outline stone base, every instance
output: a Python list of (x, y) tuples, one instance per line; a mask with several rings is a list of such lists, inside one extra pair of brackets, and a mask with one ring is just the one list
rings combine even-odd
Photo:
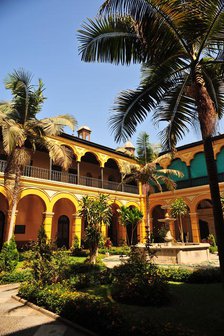
[(171, 246), (167, 246), (163, 243), (164, 244), (154, 244), (150, 248), (151, 252), (155, 252), (155, 256), (153, 258), (154, 263), (163, 264), (199, 264), (205, 262), (209, 262), (209, 243), (193, 244), (182, 244), (178, 245), (178, 244)]

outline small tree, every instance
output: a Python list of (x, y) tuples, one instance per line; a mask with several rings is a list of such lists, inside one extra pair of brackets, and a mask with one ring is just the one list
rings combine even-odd
[(53, 253), (51, 243), (48, 241), (45, 229), (43, 223), (38, 231), (38, 235), (37, 240), (32, 247), (33, 253), (32, 259), (29, 262), (29, 266), (31, 267), (34, 278), (40, 285), (48, 284), (51, 277), (50, 272), (51, 271), (50, 262), (51, 262)]
[(89, 196), (85, 196), (81, 199), (80, 203), (81, 209), (79, 213), (87, 223), (87, 226), (85, 230), (85, 240), (89, 247), (90, 251), (90, 255), (89, 262), (95, 264), (99, 245), (102, 238), (102, 224), (110, 225), (110, 219), (112, 215), (111, 209), (108, 203), (109, 195), (100, 194), (94, 198), (90, 198)]
[(8, 272), (12, 272), (16, 267), (18, 263), (19, 259), (19, 255), (15, 241), (14, 236), (10, 239), (10, 241), (9, 242), (5, 242), (3, 245), (0, 255), (0, 272), (4, 271)]
[(171, 204), (171, 216), (172, 216), (178, 219), (178, 226), (180, 234), (181, 240), (181, 242), (184, 242), (184, 237), (183, 228), (182, 217), (187, 214), (188, 210), (186, 202), (181, 198), (176, 198)]
[[(133, 244), (134, 233), (137, 228), (137, 226), (143, 217), (143, 216), (142, 212), (138, 209), (134, 207), (129, 207), (121, 206), (121, 208), (117, 210), (120, 214), (120, 221), (122, 225), (126, 227), (127, 238), (127, 242), (131, 245)], [(131, 238), (129, 242), (128, 232), (127, 231), (128, 227), (131, 227)]]

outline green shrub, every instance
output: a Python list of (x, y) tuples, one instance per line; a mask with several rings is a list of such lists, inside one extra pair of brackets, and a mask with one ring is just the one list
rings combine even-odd
[(95, 287), (100, 285), (111, 284), (112, 282), (112, 272), (110, 269), (106, 269), (102, 271), (94, 271), (86, 273), (81, 273), (77, 274), (74, 276), (70, 277), (69, 282), (71, 290), (72, 289), (78, 289), (76, 290), (85, 289), (91, 287)]
[(213, 254), (218, 252), (218, 248), (217, 245), (215, 246), (209, 246), (209, 252)]
[(19, 253), (17, 249), (14, 237), (12, 237), (9, 242), (5, 242), (0, 253), (0, 272), (12, 272), (16, 267), (19, 261)]
[(107, 254), (105, 253), (109, 252), (111, 256), (112, 255), (128, 255), (130, 252), (130, 247), (126, 246), (122, 246), (118, 247), (112, 247), (109, 249), (105, 247), (103, 247), (99, 249), (99, 253), (103, 254)]
[(103, 266), (96, 264), (82, 263), (72, 264), (71, 267), (71, 271), (73, 274), (76, 273), (88, 273), (90, 272), (99, 271), (104, 268), (105, 270), (105, 267), (101, 267)]
[(19, 295), (24, 298), (57, 313), (66, 318), (96, 332), (100, 335), (121, 335), (120, 332), (123, 322), (123, 320), (117, 306), (101, 298), (89, 294), (76, 292), (71, 292), (67, 291), (64, 285), (58, 284), (42, 288), (38, 287), (37, 283), (30, 284), (26, 283), (19, 288)]
[(113, 273), (113, 279), (112, 286), (111, 290), (112, 296), (116, 301), (128, 304), (143, 305), (155, 305), (159, 306), (168, 302), (169, 302), (169, 293), (167, 283), (160, 276), (157, 271), (157, 267), (153, 264), (146, 261), (145, 255), (140, 253), (140, 252), (137, 248), (130, 253), (130, 257), (124, 264), (114, 268)]
[(37, 283), (33, 282), (34, 283), (26, 283), (22, 284), (19, 290), (19, 295), (25, 299), (54, 312), (71, 321), (79, 324), (90, 330), (94, 331), (100, 336), (113, 336), (174, 336), (196, 336), (193, 332), (177, 324), (174, 325), (170, 323), (162, 324), (150, 322), (150, 320), (146, 321), (138, 321), (126, 320), (116, 304), (109, 302), (102, 298), (92, 295), (86, 293), (72, 292), (67, 289), (66, 284), (56, 284), (42, 288)]
[(218, 267), (210, 267), (206, 268), (200, 268), (196, 270), (191, 273), (187, 280), (188, 283), (202, 283), (200, 284), (207, 283), (214, 283), (221, 282), (221, 275), (220, 268)]
[(182, 282), (186, 282), (191, 274), (193, 272), (189, 270), (181, 267), (159, 267), (158, 269), (158, 273), (163, 279), (167, 281)]
[(28, 270), (24, 271), (15, 271), (11, 273), (5, 272), (1, 273), (0, 276), (0, 284), (14, 283), (28, 281), (32, 279), (32, 276), (30, 271)]

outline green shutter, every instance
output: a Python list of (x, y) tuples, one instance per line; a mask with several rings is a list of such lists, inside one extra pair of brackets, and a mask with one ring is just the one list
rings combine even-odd
[(205, 157), (204, 153), (200, 152), (202, 153), (197, 153), (194, 158), (191, 162), (190, 168), (191, 172), (191, 177), (194, 178), (205, 176), (207, 176), (207, 170)]
[(172, 161), (168, 168), (168, 169), (172, 169), (177, 170), (183, 173), (185, 175), (181, 178), (171, 175), (171, 178), (175, 181), (184, 180), (188, 180), (189, 178), (188, 168), (186, 164), (187, 163), (185, 163), (179, 159), (176, 159)]
[(218, 173), (223, 173), (224, 171), (224, 146), (218, 154), (217, 157), (217, 167)]

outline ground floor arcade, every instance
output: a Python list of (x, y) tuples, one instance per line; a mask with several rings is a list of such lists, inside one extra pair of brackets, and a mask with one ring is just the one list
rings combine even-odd
[[(38, 231), (43, 222), (48, 238), (56, 242), (59, 247), (64, 246), (68, 248), (72, 246), (75, 237), (79, 239), (80, 245), (84, 239), (85, 224), (79, 213), (80, 207), (79, 200), (82, 196), (75, 195), (72, 193), (60, 192), (56, 192), (50, 197), (43, 190), (32, 188), (23, 189), (17, 208), (15, 227), (15, 238), (19, 247), (25, 245), (31, 241), (36, 240)], [(109, 236), (114, 246), (120, 245), (126, 241), (128, 232), (124, 226), (122, 226), (118, 218), (119, 217), (118, 210), (122, 205), (140, 208), (139, 202), (129, 201), (122, 202), (111, 197), (110, 204), (112, 212), (111, 223), (109, 227), (103, 226), (102, 230), (105, 238)], [(9, 204), (3, 188), (0, 191), (0, 245), (7, 239), (8, 229), (10, 218)], [(145, 233), (144, 229), (144, 221), (138, 225), (135, 235), (136, 239), (135, 242), (144, 240)]]

